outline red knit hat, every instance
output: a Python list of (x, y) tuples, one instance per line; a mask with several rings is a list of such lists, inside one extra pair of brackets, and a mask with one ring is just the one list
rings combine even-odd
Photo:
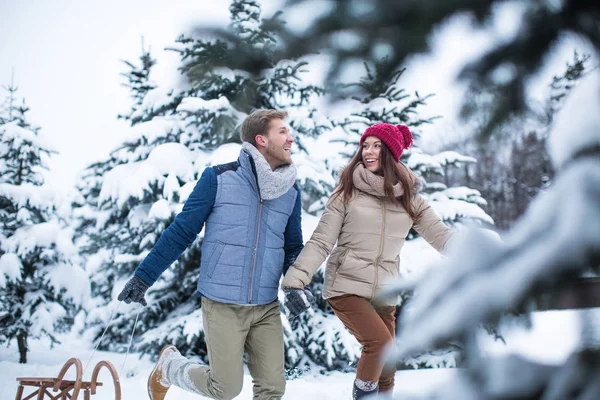
[(409, 129), (406, 125), (394, 125), (386, 123), (377, 123), (367, 128), (360, 139), (360, 145), (361, 147), (367, 136), (375, 136), (385, 143), (390, 150), (397, 161), (400, 159), (402, 152), (410, 147), (413, 142), (413, 137)]

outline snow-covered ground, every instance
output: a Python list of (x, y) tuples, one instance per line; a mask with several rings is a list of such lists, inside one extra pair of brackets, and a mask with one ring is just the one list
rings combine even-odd
[[(92, 351), (89, 344), (75, 338), (65, 338), (64, 343), (51, 349), (41, 341), (31, 342), (27, 365), (19, 364), (17, 348), (14, 344), (7, 348), (0, 348), (0, 386), (3, 399), (13, 398), (17, 388), (16, 377), (55, 377), (66, 360), (72, 357), (78, 357), (87, 368), (83, 378), (89, 380), (94, 365), (101, 360), (108, 360), (114, 364), (120, 375), (123, 400), (145, 399), (147, 377), (154, 364), (146, 357), (139, 359), (137, 354), (130, 354), (125, 361), (125, 354), (109, 352), (96, 352), (88, 365)], [(532, 317), (532, 330), (526, 330), (514, 324), (505, 327), (506, 346), (498, 342), (493, 343), (482, 335), (482, 346), (488, 354), (515, 352), (535, 360), (552, 364), (563, 362), (567, 355), (578, 345), (579, 321), (579, 313), (568, 311), (535, 313)], [(288, 381), (285, 399), (350, 399), (354, 374), (337, 372), (326, 375), (310, 372), (301, 378)], [(452, 378), (461, 373), (458, 369), (397, 371), (395, 393), (400, 398), (408, 398), (425, 394), (442, 385), (451, 385)], [(103, 368), (99, 379), (107, 384), (99, 389), (93, 400), (113, 400), (114, 396), (110, 374)], [(192, 400), (202, 398), (175, 388), (168, 392), (166, 399)], [(250, 399), (252, 395), (251, 377), (246, 373), (242, 392), (238, 399)]]

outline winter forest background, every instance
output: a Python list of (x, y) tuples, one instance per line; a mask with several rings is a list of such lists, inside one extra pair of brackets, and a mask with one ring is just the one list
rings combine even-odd
[[(121, 62), (121, 83), (131, 102), (115, 116), (96, 111), (95, 119), (118, 119), (125, 126), (110, 153), (89, 161), (70, 185), (52, 184), (52, 159), (60, 156), (42, 120), (33, 120), (17, 69), (3, 81), (0, 108), (0, 342), (9, 348), (15, 361), (27, 364), (32, 342), (57, 345), (76, 337), (93, 349), (110, 319), (115, 317), (100, 346), (100, 350), (125, 353), (135, 323), (132, 353), (152, 360), (165, 343), (174, 343), (185, 355), (207, 361), (199, 300), (194, 296), (203, 234), (148, 292), (149, 307), (119, 304), (115, 297), (183, 205), (205, 167), (235, 160), (240, 150), (238, 127), (246, 115), (256, 108), (286, 109), (296, 141), (292, 152), (302, 193), (304, 240), (310, 236), (343, 167), (355, 151), (361, 132), (370, 124), (381, 121), (410, 125), (417, 142), (401, 159), (423, 180), (423, 194), (445, 222), (460, 232), (461, 239), (444, 260), (413, 231), (402, 253), (401, 279), (396, 290), (403, 300), (398, 306), (400, 347), (393, 357), (400, 368), (462, 367), (467, 373), (456, 385), (460, 398), (532, 398), (545, 391), (547, 398), (559, 398), (571, 388), (580, 390), (582, 400), (600, 392), (588, 379), (600, 371), (596, 314), (584, 313), (582, 350), (552, 371), (536, 363), (483, 357), (476, 347), (479, 339), (502, 342), (506, 325), (525, 325), (535, 296), (552, 296), (563, 279), (597, 274), (600, 263), (600, 169), (598, 163), (600, 128), (596, 114), (599, 93), (598, 64), (600, 9), (571, 2), (515, 2), (487, 1), (476, 7), (466, 2), (452, 9), (441, 6), (430, 12), (415, 4), (395, 5), (381, 1), (321, 2), (310, 23), (301, 18), (315, 2), (293, 0), (268, 5), (268, 14), (259, 0), (232, 0), (227, 24), (219, 26), (197, 23), (182, 29), (166, 48), (155, 48), (142, 39), (140, 51)], [(288, 378), (301, 380), (305, 375), (352, 371), (361, 348), (320, 297), (323, 275), (318, 272), (310, 287), (318, 300), (310, 311), (290, 324), (283, 314)], [(486, 42), (490, 49), (462, 70), (463, 93), (452, 110), (427, 110), (434, 98), (448, 95), (418, 88), (428, 77), (410, 70), (419, 63), (406, 57), (424, 52), (432, 45), (425, 38), (446, 18), (451, 26), (464, 18), (493, 39)], [(570, 93), (583, 78), (589, 96), (569, 106)], [(509, 370), (539, 371), (529, 382), (519, 382)], [(561, 38), (564, 49), (552, 63), (545, 56)], [(552, 22), (536, 37), (543, 15)], [(586, 40), (563, 39), (566, 32), (575, 32)], [(551, 376), (563, 376), (561, 385), (549, 386)], [(430, 73), (442, 74), (444, 58)], [(419, 16), (421, 27), (404, 23)], [(505, 32), (508, 15), (515, 32)], [(460, 105), (461, 120), (452, 116)]]

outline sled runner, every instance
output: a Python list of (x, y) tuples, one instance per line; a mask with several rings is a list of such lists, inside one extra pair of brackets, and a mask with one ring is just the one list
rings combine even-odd
[[(83, 369), (82, 364), (80, 360), (76, 358), (71, 358), (63, 366), (57, 378), (28, 378), (30, 377), (17, 378), (19, 385), (16, 396), (16, 400), (28, 400), (32, 399), (41, 400), (45, 399), (54, 400), (78, 399), (80, 392), (83, 392), (84, 400), (90, 400), (91, 396), (95, 394), (98, 386), (103, 386), (103, 383), (97, 381), (98, 375), (102, 367), (106, 367), (109, 371), (113, 379), (115, 394), (115, 400), (121, 400), (121, 391), (120, 384), (117, 372), (113, 364), (107, 361), (100, 361), (94, 368), (90, 381), (82, 381)], [(63, 380), (64, 376), (73, 364), (75, 366), (76, 372), (75, 380)], [(37, 389), (23, 398), (25, 387), (33, 387)]]

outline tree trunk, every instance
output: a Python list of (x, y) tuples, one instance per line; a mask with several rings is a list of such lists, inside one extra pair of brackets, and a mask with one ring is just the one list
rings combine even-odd
[(20, 358), (19, 363), (23, 364), (27, 363), (27, 350), (28, 352), (27, 343), (27, 333), (23, 332), (17, 335), (17, 339)]

